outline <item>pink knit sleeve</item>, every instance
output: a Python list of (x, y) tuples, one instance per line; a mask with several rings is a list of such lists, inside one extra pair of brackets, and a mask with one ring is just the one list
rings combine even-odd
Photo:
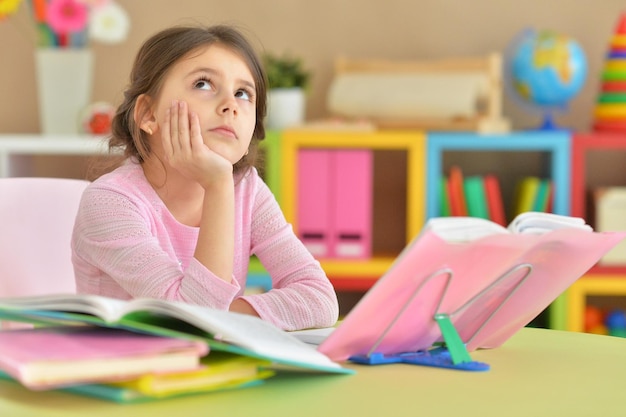
[(73, 260), (78, 291), (124, 299), (146, 297), (181, 301), (226, 310), (240, 290), (238, 282), (234, 278), (230, 284), (218, 278), (191, 256), (180, 259), (180, 251), (174, 251), (175, 246), (195, 245), (194, 236), (177, 236), (178, 242), (169, 242), (170, 233), (149, 201), (141, 201), (142, 196), (111, 189), (94, 183), (85, 191), (77, 217), (72, 240)]
[(279, 206), (267, 186), (259, 180), (252, 212), (251, 237), (252, 251), (260, 260), (272, 278), (273, 289), (267, 293), (242, 297), (252, 305), (262, 318), (273, 323), (282, 329), (289, 330), (333, 326), (338, 318), (338, 303), (335, 291), (321, 267), (293, 232), (291, 225), (287, 223)]

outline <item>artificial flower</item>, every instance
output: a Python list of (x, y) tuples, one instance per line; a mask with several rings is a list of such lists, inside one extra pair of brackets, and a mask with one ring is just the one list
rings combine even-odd
[[(33, 0), (26, 2), (35, 23), (36, 33), (36, 43), (38, 47), (67, 48), (83, 48), (88, 46), (88, 38), (111, 44), (120, 42), (126, 39), (130, 26), (130, 20), (125, 10), (114, 0)], [(0, 0), (0, 23), (16, 13), (23, 0)]]
[(111, 1), (98, 6), (94, 6), (92, 10), (89, 25), (89, 34), (90, 38), (106, 43), (117, 43), (126, 39), (130, 25), (130, 20), (125, 10), (116, 3)]
[(58, 34), (65, 34), (79, 32), (87, 27), (89, 12), (87, 6), (82, 2), (75, 0), (51, 0), (47, 9), (47, 21), (51, 29)]
[(19, 6), (22, 0), (0, 0), (0, 21), (1, 21), (10, 16), (16, 13)]

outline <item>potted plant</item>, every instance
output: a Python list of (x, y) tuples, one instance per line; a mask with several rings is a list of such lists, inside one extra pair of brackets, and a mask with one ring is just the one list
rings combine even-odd
[(267, 127), (271, 129), (282, 129), (291, 126), (302, 124), (304, 120), (306, 99), (305, 94), (309, 82), (310, 74), (304, 67), (301, 59), (289, 54), (278, 55), (266, 53), (263, 58), (269, 82)]

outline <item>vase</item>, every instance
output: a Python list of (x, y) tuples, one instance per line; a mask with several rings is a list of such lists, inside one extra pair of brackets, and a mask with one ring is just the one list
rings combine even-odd
[(81, 111), (90, 103), (92, 86), (93, 62), (93, 55), (91, 49), (51, 48), (36, 50), (35, 55), (40, 127), (43, 135), (66, 134), (76, 134), (81, 133), (80, 120)]
[(306, 97), (303, 89), (299, 88), (276, 88), (270, 90), (268, 94), (268, 105), (267, 128), (277, 130), (299, 125), (303, 123), (305, 114), (305, 107)]

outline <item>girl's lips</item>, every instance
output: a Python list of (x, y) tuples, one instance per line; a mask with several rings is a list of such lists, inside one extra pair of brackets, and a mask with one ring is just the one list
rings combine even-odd
[(220, 135), (235, 138), (237, 137), (235, 131), (231, 128), (228, 126), (221, 126), (210, 130), (213, 132)]

